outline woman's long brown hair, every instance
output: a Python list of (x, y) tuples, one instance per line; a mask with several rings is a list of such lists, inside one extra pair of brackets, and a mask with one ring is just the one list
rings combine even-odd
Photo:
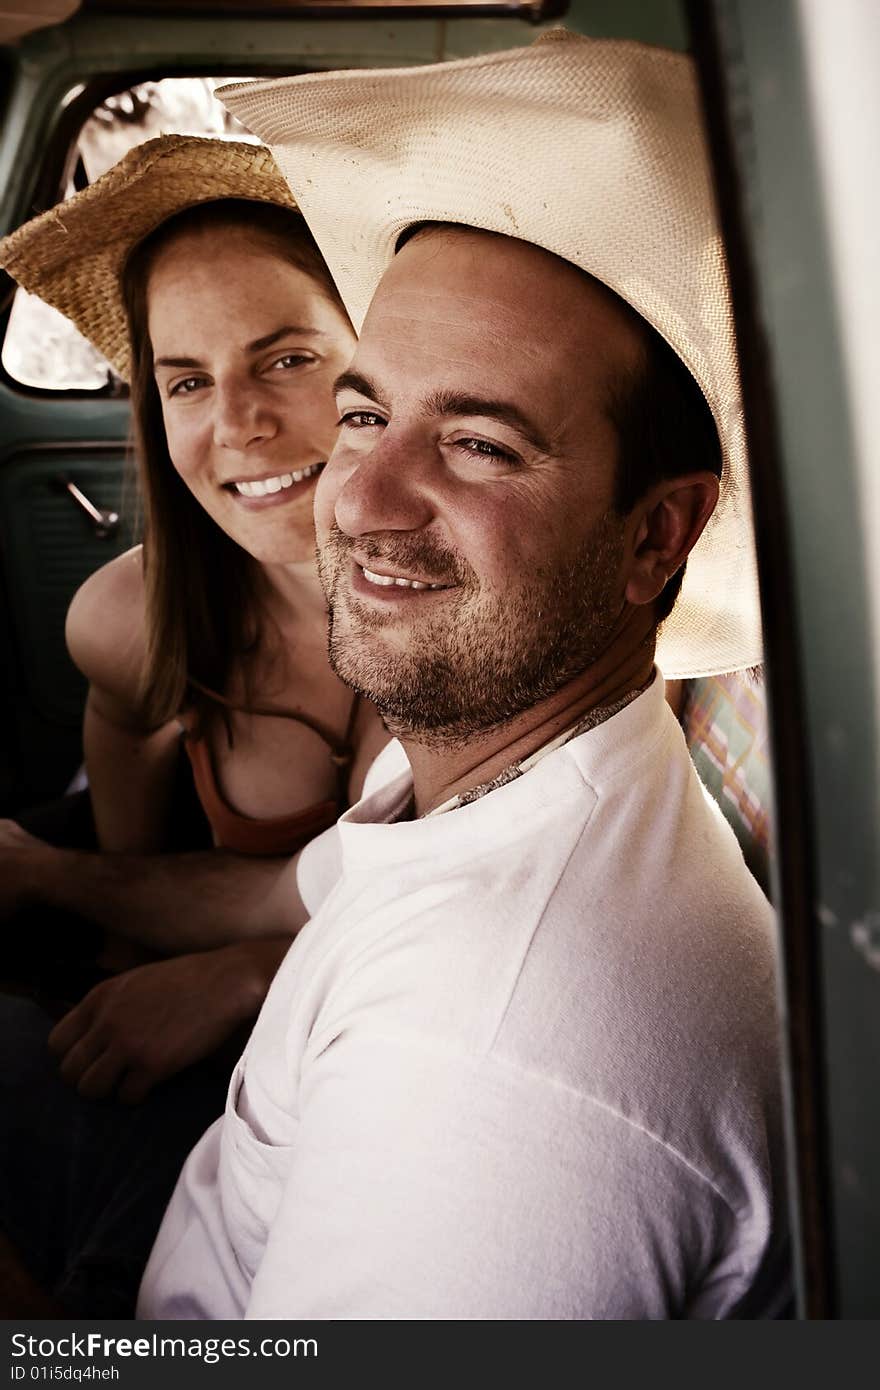
[[(204, 690), (227, 694), (233, 673), (243, 682), (247, 703), (252, 703), (251, 667), (262, 636), (258, 590), (259, 564), (211, 519), (176, 472), (169, 455), (148, 330), (147, 303), (150, 272), (159, 253), (181, 234), (206, 230), (243, 231), (315, 280), (344, 316), (345, 311), (327, 269), (301, 215), (277, 205), (245, 200), (226, 199), (189, 208), (167, 220), (134, 248), (123, 269), (122, 284), (132, 351), (131, 399), (139, 488), (143, 513), (143, 546), (146, 610), (146, 657), (141, 690), (144, 714), (151, 727), (161, 726), (187, 708), (194, 716), (196, 732), (203, 732), (207, 721), (222, 711)], [(230, 735), (228, 712), (223, 716)]]

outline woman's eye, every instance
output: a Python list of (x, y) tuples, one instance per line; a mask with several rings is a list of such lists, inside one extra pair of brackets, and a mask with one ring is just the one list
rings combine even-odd
[(186, 395), (191, 394), (202, 387), (205, 383), (205, 379), (197, 377), (188, 377), (175, 383), (170, 387), (168, 392), (169, 396)]
[(351, 427), (357, 429), (380, 427), (385, 424), (384, 418), (375, 412), (361, 410), (343, 413), (337, 423), (337, 427)]
[(314, 359), (303, 354), (295, 353), (287, 353), (273, 362), (272, 369), (288, 370), (313, 362)]

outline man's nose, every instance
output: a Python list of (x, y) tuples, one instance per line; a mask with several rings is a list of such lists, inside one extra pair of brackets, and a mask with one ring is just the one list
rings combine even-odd
[(277, 433), (277, 420), (274, 413), (260, 396), (256, 388), (246, 383), (226, 383), (216, 382), (214, 389), (214, 442), (218, 447), (238, 451), (246, 450), (251, 446), (271, 438)]
[(402, 438), (395, 439), (387, 428), (374, 448), (367, 453), (355, 456), (355, 461), (338, 459), (331, 462), (331, 467), (340, 466), (345, 475), (336, 497), (334, 511), (337, 524), (347, 535), (354, 537), (382, 531), (416, 531), (428, 525), (435, 518), (436, 508), (430, 463), (414, 444)]

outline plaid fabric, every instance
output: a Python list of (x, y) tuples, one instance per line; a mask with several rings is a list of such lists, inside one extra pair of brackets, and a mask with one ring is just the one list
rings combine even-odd
[(692, 760), (703, 782), (718, 803), (737, 836), (750, 869), (766, 890), (769, 880), (771, 788), (766, 711), (763, 686), (742, 673), (688, 681), (681, 719)]

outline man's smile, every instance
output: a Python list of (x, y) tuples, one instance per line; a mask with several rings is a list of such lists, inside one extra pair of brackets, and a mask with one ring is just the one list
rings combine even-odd
[(369, 583), (381, 587), (389, 587), (394, 586), (416, 590), (439, 590), (451, 587), (444, 584), (420, 580), (393, 573), (387, 570), (377, 571), (370, 569), (365, 566), (357, 565), (358, 568)]
[(423, 601), (457, 587), (457, 585), (438, 582), (408, 574), (380, 562), (372, 562), (379, 567), (375, 568), (351, 559), (351, 589), (355, 595), (380, 602), (393, 602), (417, 599)]

